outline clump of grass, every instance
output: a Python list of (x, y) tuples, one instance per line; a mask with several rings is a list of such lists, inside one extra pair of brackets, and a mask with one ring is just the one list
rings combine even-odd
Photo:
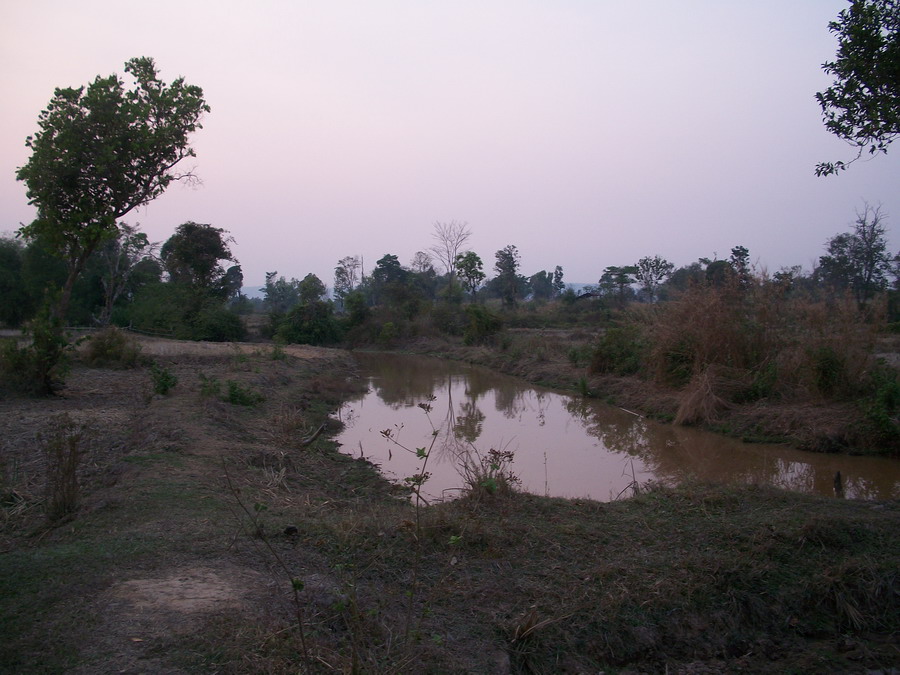
[(200, 394), (204, 397), (219, 397), (221, 393), (221, 384), (217, 377), (207, 377), (204, 373), (199, 373), (200, 389)]
[(263, 395), (248, 388), (233, 380), (226, 380), (227, 391), (223, 399), (233, 405), (238, 405), (250, 407), (258, 404), (266, 399)]
[(141, 356), (141, 348), (134, 338), (115, 326), (108, 326), (90, 336), (83, 356), (84, 360), (88, 365), (96, 367), (133, 368), (140, 364)]
[(86, 428), (76, 423), (69, 415), (64, 413), (53, 419), (47, 432), (38, 437), (47, 462), (46, 505), (47, 521), (56, 522), (74, 513), (78, 506), (79, 499), (78, 468), (85, 451)]
[(505, 449), (499, 450), (492, 448), (483, 456), (476, 449), (472, 448), (470, 452), (466, 453), (461, 459), (461, 468), (465, 486), (465, 494), (475, 498), (489, 497), (512, 494), (521, 483), (520, 479), (512, 472), (510, 466), (514, 459), (514, 452)]

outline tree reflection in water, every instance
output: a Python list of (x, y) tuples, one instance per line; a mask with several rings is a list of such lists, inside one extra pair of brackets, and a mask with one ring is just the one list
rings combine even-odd
[(457, 469), (466, 457), (503, 449), (516, 452), (512, 470), (522, 479), (523, 489), (540, 494), (608, 500), (619, 494), (634, 478), (641, 482), (654, 480), (671, 485), (686, 479), (772, 485), (807, 493), (833, 495), (834, 474), (841, 471), (846, 497), (873, 499), (900, 498), (900, 462), (876, 458), (810, 454), (777, 445), (751, 445), (694, 429), (660, 424), (596, 401), (529, 386), (522, 381), (462, 364), (419, 357), (380, 354), (360, 356), (361, 367), (369, 382), (369, 392), (347, 403), (341, 414), (347, 425), (338, 439), (350, 454), (362, 452), (399, 480), (414, 473), (414, 466), (405, 466), (396, 453), (390, 458), (379, 430), (396, 427), (412, 447), (431, 441), (431, 428), (417, 404), (434, 396), (432, 421), (440, 431), (426, 491), (433, 497), (450, 496), (462, 486)]

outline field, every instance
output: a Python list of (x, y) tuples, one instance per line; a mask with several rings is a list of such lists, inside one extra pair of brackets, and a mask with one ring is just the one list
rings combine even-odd
[(9, 398), (0, 402), (2, 465), (0, 528), (0, 672), (439, 673), (549, 673), (888, 672), (899, 667), (900, 505), (813, 498), (765, 489), (688, 484), (675, 489), (635, 485), (630, 498), (611, 503), (558, 500), (477, 488), (459, 501), (416, 509), (398, 488), (383, 481), (369, 463), (340, 454), (328, 439), (329, 413), (358, 385), (351, 356), (339, 350), (258, 345), (217, 345), (147, 340), (141, 352), (154, 360), (129, 369), (97, 368), (76, 361), (62, 394), (52, 399)]

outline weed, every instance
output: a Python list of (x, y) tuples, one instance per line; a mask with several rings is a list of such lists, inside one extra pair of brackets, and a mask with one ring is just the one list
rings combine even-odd
[(204, 397), (219, 397), (221, 393), (221, 383), (216, 377), (208, 377), (201, 373), (199, 374), (200, 386), (200, 394)]
[(77, 471), (84, 452), (83, 444), (86, 439), (86, 427), (76, 424), (68, 414), (62, 414), (53, 420), (47, 433), (38, 437), (47, 461), (47, 479), (46, 512), (49, 522), (55, 522), (75, 512), (79, 502), (79, 489)]
[(153, 362), (150, 368), (151, 379), (154, 393), (159, 395), (166, 396), (176, 386), (178, 381), (177, 377), (168, 370)]
[(233, 380), (226, 381), (227, 388), (227, 392), (223, 399), (227, 402), (234, 405), (248, 406), (253, 406), (265, 400), (265, 397)]
[(577, 388), (581, 396), (586, 397), (591, 397), (592, 393), (588, 384), (587, 378), (583, 376), (579, 378), (577, 384)]
[(285, 360), (287, 356), (283, 346), (281, 343), (276, 342), (273, 347), (270, 353), (270, 357), (272, 360), (281, 361)]
[(511, 471), (510, 465), (514, 460), (514, 452), (505, 449), (501, 450), (491, 448), (485, 456), (480, 455), (476, 449), (473, 449), (462, 458), (462, 472), (465, 484), (466, 494), (478, 498), (486, 496), (507, 495), (514, 491), (521, 483), (520, 479)]

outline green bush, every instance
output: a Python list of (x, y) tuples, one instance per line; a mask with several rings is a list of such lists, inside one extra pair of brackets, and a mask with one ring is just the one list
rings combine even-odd
[(177, 384), (178, 380), (176, 376), (166, 369), (155, 363), (150, 368), (151, 378), (154, 394), (166, 396)]
[(248, 388), (233, 380), (226, 381), (227, 391), (224, 400), (233, 405), (252, 406), (266, 400), (262, 395)]
[(199, 312), (191, 323), (188, 335), (189, 339), (217, 342), (242, 341), (246, 335), (246, 329), (239, 315), (223, 306), (216, 304), (208, 304)]
[(633, 323), (609, 328), (601, 337), (594, 350), (590, 366), (591, 371), (597, 373), (609, 373), (619, 375), (631, 375), (640, 371), (644, 350), (643, 340), (638, 326)]
[(334, 315), (331, 302), (312, 301), (295, 307), (281, 320), (278, 326), (275, 337), (283, 343), (306, 344), (323, 346), (337, 344), (341, 338), (340, 326)]
[(498, 333), (503, 329), (503, 322), (501, 318), (481, 305), (468, 305), (465, 309), (465, 313), (468, 319), (468, 324), (464, 331), (463, 338), (466, 345), (482, 344), (493, 338)]
[(828, 398), (833, 398), (845, 392), (849, 384), (844, 360), (832, 346), (819, 346), (810, 353), (810, 360), (812, 364), (814, 380), (816, 387), (821, 394)]
[(39, 396), (45, 396), (53, 393), (61, 386), (69, 366), (67, 355), (69, 345), (58, 320), (43, 318), (37, 318), (30, 323), (31, 343), (20, 348), (15, 340), (7, 341), (0, 349), (0, 391)]

